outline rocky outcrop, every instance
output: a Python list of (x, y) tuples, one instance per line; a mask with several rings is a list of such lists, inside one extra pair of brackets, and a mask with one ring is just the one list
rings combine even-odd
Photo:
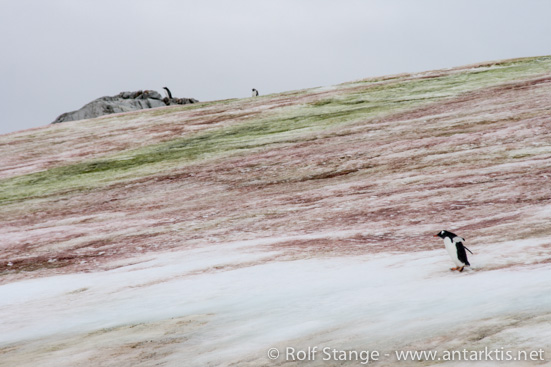
[(157, 91), (151, 90), (144, 90), (146, 91), (122, 92), (115, 96), (107, 96), (99, 98), (87, 104), (78, 110), (64, 113), (55, 119), (52, 123), (59, 123), (69, 121), (93, 118), (109, 114), (159, 107), (170, 105), (195, 103), (199, 102), (195, 99), (191, 98), (164, 98)]

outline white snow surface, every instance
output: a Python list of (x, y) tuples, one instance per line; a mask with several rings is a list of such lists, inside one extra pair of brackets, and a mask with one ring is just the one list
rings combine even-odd
[[(303, 347), (325, 345), (334, 348), (390, 351), (414, 345), (418, 349), (435, 347), (434, 340), (441, 340), (438, 345), (477, 349), (485, 345), (494, 347), (523, 346), (530, 350), (542, 348), (549, 352), (551, 345), (550, 328), (541, 326), (542, 319), (549, 326), (551, 310), (550, 264), (538, 264), (538, 258), (545, 258), (541, 245), (550, 243), (550, 238), (519, 241), (488, 244), (481, 251), (472, 245), (471, 268), (462, 273), (449, 271), (452, 264), (444, 248), (430, 251), (290, 260), (273, 260), (276, 252), (267, 248), (270, 241), (263, 240), (221, 244), (133, 259), (137, 263), (104, 272), (63, 275), (22, 281), (0, 286), (0, 348), (25, 344), (38, 345), (126, 325), (154, 324), (175, 318), (192, 318), (203, 315), (208, 321), (190, 332), (165, 361), (169, 365), (179, 365), (185, 357), (186, 366), (225, 365), (253, 359), (252, 365), (274, 365), (264, 356), (270, 347)], [(75, 365), (68, 348), (65, 354), (48, 354), (42, 365)], [(526, 259), (525, 265), (519, 265), (519, 257)]]

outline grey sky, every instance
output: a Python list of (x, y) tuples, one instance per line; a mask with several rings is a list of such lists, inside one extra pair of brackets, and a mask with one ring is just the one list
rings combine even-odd
[(0, 134), (48, 124), (61, 113), (77, 109), (95, 98), (128, 90), (153, 89), (161, 92), (164, 85), (168, 86), (176, 97), (192, 97), (202, 101), (249, 96), (251, 88), (257, 88), (263, 94), (327, 85), (373, 76), (448, 67), (487, 60), (551, 54), (551, 21), (551, 0), (309, 0), (200, 0), (188, 1), (166, 0), (1, 0), (0, 31), (2, 35), (0, 65)]

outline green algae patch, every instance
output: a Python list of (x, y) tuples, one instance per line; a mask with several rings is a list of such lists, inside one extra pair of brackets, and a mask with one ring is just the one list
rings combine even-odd
[[(404, 112), (421, 106), (457, 96), (463, 93), (500, 85), (520, 79), (547, 73), (551, 67), (551, 57), (540, 57), (420, 77), (407, 75), (372, 83), (358, 82), (342, 84), (318, 100), (313, 96), (309, 102), (265, 110), (252, 119), (160, 143), (93, 160), (53, 168), (43, 171), (11, 178), (0, 181), (0, 204), (74, 191), (92, 189), (113, 183), (157, 174), (206, 160), (227, 157), (257, 149), (263, 149), (274, 144), (290, 144), (313, 138), (321, 131), (341, 128), (350, 123), (373, 123), (374, 119)], [(228, 105), (228, 108), (239, 108), (240, 100), (226, 100), (213, 103), (181, 106), (144, 112), (144, 116), (168, 116), (172, 113), (184, 110), (204, 108), (214, 104)], [(290, 94), (283, 93), (272, 97), (265, 95), (262, 99), (269, 102)], [(300, 91), (301, 97), (307, 96), (309, 91)], [(250, 103), (251, 99), (246, 99), (244, 103)]]
[(35, 197), (41, 197), (56, 193), (89, 189), (111, 183), (155, 174), (173, 168), (177, 168), (207, 158), (214, 158), (283, 141), (290, 139), (286, 134), (309, 125), (308, 123), (296, 123), (296, 119), (284, 119), (276, 123), (248, 123), (215, 130), (171, 141), (166, 143), (158, 144), (100, 159), (63, 166), (0, 181), (0, 204)]

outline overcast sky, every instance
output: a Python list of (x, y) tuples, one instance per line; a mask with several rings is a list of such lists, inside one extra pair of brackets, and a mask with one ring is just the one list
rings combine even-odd
[(153, 89), (161, 92), (164, 85), (168, 86), (175, 97), (191, 97), (204, 101), (249, 96), (251, 88), (257, 88), (263, 94), (327, 85), (373, 76), (436, 69), (489, 60), (551, 54), (551, 1), (543, 0), (231, 0), (0, 0), (0, 56), (0, 134), (48, 124), (63, 112), (72, 111), (99, 97), (126, 91)]

